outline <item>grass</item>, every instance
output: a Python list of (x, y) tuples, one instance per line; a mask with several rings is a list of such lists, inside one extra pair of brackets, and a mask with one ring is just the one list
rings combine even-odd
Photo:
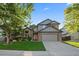
[(37, 42), (25, 41), (21, 41), (23, 42), (18, 42), (12, 43), (8, 45), (5, 44), (5, 45), (1, 43), (0, 44), (0, 49), (5, 50), (19, 50), (32, 51), (45, 51), (45, 48), (42, 42)]
[(66, 41), (64, 42), (75, 47), (79, 48), (79, 42), (70, 41)]

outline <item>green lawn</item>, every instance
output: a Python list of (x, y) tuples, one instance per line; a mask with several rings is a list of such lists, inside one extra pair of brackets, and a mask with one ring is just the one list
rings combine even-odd
[(75, 47), (79, 48), (79, 42), (70, 41), (66, 41), (64, 42)]
[(8, 45), (3, 45), (5, 44), (0, 43), (0, 49), (7, 50), (20, 50), (33, 51), (45, 51), (45, 48), (42, 42), (32, 42), (28, 41), (24, 41), (22, 42), (18, 42), (12, 43)]

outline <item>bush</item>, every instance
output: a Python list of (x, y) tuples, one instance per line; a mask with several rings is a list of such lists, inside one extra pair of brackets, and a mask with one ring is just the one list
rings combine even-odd
[(62, 37), (62, 41), (66, 41), (71, 40), (71, 37), (69, 36), (65, 36), (67, 37)]
[(22, 37), (22, 41), (26, 41), (27, 37)]
[(30, 41), (33, 39), (30, 37), (28, 37), (27, 40)]

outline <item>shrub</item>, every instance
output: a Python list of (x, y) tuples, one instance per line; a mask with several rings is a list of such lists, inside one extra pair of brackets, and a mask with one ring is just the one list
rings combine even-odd
[(27, 37), (22, 37), (22, 41), (26, 41)]
[(33, 39), (30, 37), (28, 37), (27, 40), (30, 41)]
[(62, 41), (66, 41), (71, 40), (71, 37), (69, 36), (65, 36), (67, 37), (62, 37)]

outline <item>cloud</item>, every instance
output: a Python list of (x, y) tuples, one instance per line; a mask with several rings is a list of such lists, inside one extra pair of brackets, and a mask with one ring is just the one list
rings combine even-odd
[(66, 5), (68, 6), (72, 4), (73, 3), (67, 3)]
[(42, 9), (45, 11), (49, 9), (50, 8), (45, 7), (47, 8)]

